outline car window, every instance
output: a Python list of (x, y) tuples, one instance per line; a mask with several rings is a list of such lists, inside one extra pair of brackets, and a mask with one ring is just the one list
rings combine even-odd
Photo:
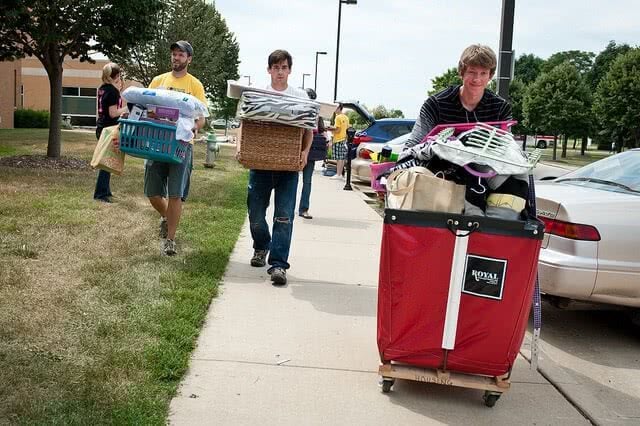
[(394, 138), (405, 134), (411, 131), (411, 129), (408, 129), (406, 125), (404, 124), (395, 124), (391, 125), (385, 125), (381, 126), (382, 128), (389, 137)]
[[(556, 181), (559, 182), (574, 183), (586, 186), (597, 186), (603, 189), (609, 189), (613, 191), (624, 191), (624, 186), (632, 191), (640, 191), (640, 151), (626, 151), (606, 158), (590, 164), (563, 176)], [(608, 185), (608, 183), (614, 184), (616, 185)]]
[(397, 145), (403, 145), (407, 142), (409, 135), (408, 133), (393, 139), (386, 143), (386, 145), (396, 146)]

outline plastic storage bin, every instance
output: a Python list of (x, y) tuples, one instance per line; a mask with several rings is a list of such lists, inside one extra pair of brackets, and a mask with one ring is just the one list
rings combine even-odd
[(384, 163), (371, 163), (370, 166), (371, 173), (370, 174), (370, 181), (372, 189), (378, 192), (386, 192), (386, 187), (380, 183), (378, 176), (389, 170), (397, 164), (394, 162), (386, 162)]
[(169, 125), (146, 121), (140, 121), (125, 119), (120, 119), (120, 151), (132, 156), (157, 161), (177, 164), (182, 163), (188, 146), (188, 142), (178, 141), (175, 136), (177, 127)]

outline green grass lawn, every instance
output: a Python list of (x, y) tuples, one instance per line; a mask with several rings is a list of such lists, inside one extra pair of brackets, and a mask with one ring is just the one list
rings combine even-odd
[(584, 155), (581, 154), (580, 145), (578, 142), (577, 149), (573, 150), (571, 141), (567, 149), (567, 154), (566, 158), (561, 158), (562, 152), (561, 146), (558, 146), (556, 154), (556, 160), (553, 160), (553, 148), (551, 147), (542, 150), (542, 155), (541, 160), (552, 164), (556, 163), (561, 166), (564, 165), (579, 167), (589, 164), (610, 155), (607, 151), (598, 150), (594, 147), (585, 151)]
[[(143, 161), (127, 156), (124, 174), (110, 179), (116, 202), (112, 205), (92, 201), (96, 172), (89, 169), (65, 170), (0, 167), (0, 370), (0, 423), (45, 424), (165, 424), (170, 400), (186, 370), (188, 361), (209, 305), (215, 294), (246, 214), (247, 173), (233, 159), (231, 149), (224, 149), (213, 170), (203, 168), (204, 146), (197, 145), (190, 194), (176, 238), (180, 255), (173, 257), (161, 256), (157, 215), (143, 196)], [(0, 157), (46, 153), (47, 129), (0, 130)], [(92, 133), (63, 132), (62, 155), (90, 160), (96, 139)]]

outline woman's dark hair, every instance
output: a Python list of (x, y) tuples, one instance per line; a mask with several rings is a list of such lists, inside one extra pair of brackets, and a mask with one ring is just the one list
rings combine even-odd
[(314, 89), (310, 88), (305, 89), (305, 90), (307, 94), (310, 99), (315, 100), (317, 97), (317, 95)]
[(270, 69), (273, 65), (285, 60), (286, 60), (290, 69), (292, 66), (292, 58), (290, 54), (285, 50), (278, 49), (271, 53), (268, 58), (268, 66)]

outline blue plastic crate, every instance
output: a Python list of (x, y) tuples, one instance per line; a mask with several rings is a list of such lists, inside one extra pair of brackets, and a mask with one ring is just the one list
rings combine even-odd
[(124, 119), (120, 119), (120, 134), (119, 138), (120, 150), (128, 155), (151, 160), (178, 164), (183, 162), (189, 142), (178, 141), (175, 136), (176, 130), (174, 126), (157, 123), (153, 122)]

